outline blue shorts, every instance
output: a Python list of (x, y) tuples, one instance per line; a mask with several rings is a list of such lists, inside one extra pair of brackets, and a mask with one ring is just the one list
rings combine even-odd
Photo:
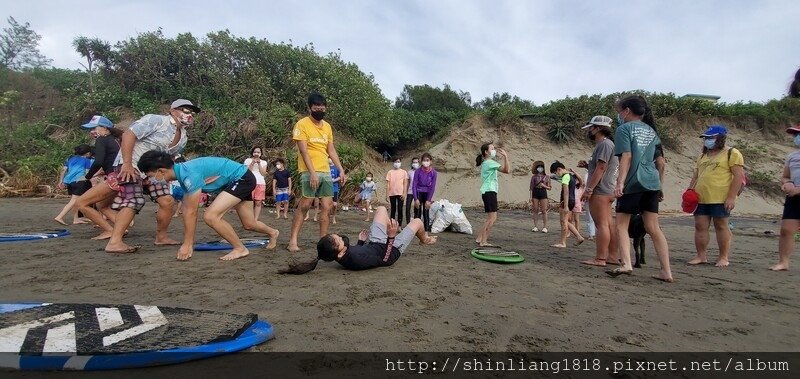
[(694, 216), (708, 216), (714, 218), (726, 218), (730, 217), (730, 213), (725, 208), (724, 204), (699, 204), (697, 208), (694, 213)]
[(290, 199), (289, 188), (278, 188), (277, 190), (276, 188), (275, 200), (277, 203), (286, 201), (287, 203)]

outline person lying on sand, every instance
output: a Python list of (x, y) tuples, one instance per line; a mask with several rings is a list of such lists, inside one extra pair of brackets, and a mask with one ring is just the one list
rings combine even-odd
[(206, 209), (204, 213), (204, 221), (224, 239), (233, 246), (233, 250), (221, 258), (221, 260), (231, 260), (247, 256), (249, 252), (229, 223), (224, 220), (224, 216), (230, 209), (235, 208), (244, 229), (269, 235), (270, 239), (267, 249), (275, 249), (279, 231), (255, 219), (253, 211), (252, 192), (257, 184), (254, 174), (242, 164), (225, 158), (213, 157), (203, 157), (176, 164), (168, 153), (152, 150), (143, 154), (138, 163), (139, 170), (150, 177), (151, 182), (166, 183), (176, 179), (185, 192), (184, 199), (186, 206), (183, 213), (184, 227), (184, 241), (177, 254), (177, 260), (186, 260), (192, 257), (199, 202), (202, 192), (211, 193), (222, 191)]
[(398, 235), (399, 226), (396, 220), (390, 219), (386, 207), (381, 206), (376, 209), (369, 231), (365, 229), (360, 232), (358, 245), (350, 245), (349, 237), (334, 233), (323, 236), (318, 242), (317, 247), (318, 256), (314, 259), (303, 262), (293, 258), (290, 262), (287, 270), (280, 271), (280, 273), (302, 274), (314, 269), (318, 260), (329, 261), (336, 261), (345, 268), (351, 270), (362, 270), (384, 266), (390, 266), (396, 262), (413, 241), (414, 237), (418, 239), (421, 245), (431, 245), (436, 243), (437, 237), (428, 235), (421, 219), (415, 217)]

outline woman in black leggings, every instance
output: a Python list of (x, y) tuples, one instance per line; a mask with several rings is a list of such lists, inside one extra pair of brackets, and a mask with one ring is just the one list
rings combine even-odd
[[(405, 206), (405, 210), (406, 224), (410, 223), (412, 219), (411, 214), (411, 209), (413, 205), (414, 201), (413, 188), (413, 181), (415, 173), (420, 167), (419, 157), (412, 158), (411, 169), (407, 171), (407, 185)], [(418, 206), (414, 206), (413, 218), (421, 218), (420, 208)]]
[(428, 153), (422, 154), (422, 168), (415, 172), (413, 188), (414, 202), (415, 207), (422, 207), (422, 213), (425, 230), (429, 232), (431, 231), (430, 215), (429, 211), (431, 206), (436, 185), (437, 176), (437, 172), (432, 166), (432, 156)]

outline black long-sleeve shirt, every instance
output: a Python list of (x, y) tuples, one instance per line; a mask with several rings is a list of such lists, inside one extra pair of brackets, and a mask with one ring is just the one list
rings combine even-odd
[(120, 149), (120, 144), (118, 140), (111, 135), (98, 137), (95, 143), (95, 158), (94, 162), (85, 176), (88, 181), (102, 168), (106, 174), (111, 173), (114, 168), (113, 163)]

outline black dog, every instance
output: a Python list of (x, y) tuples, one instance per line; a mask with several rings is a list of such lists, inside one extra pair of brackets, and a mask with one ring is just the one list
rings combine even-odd
[(635, 263), (632, 267), (640, 268), (642, 264), (645, 264), (645, 242), (644, 238), (647, 233), (644, 224), (641, 214), (636, 214), (631, 219), (628, 228), (629, 237), (633, 240), (633, 244), (635, 255)]

